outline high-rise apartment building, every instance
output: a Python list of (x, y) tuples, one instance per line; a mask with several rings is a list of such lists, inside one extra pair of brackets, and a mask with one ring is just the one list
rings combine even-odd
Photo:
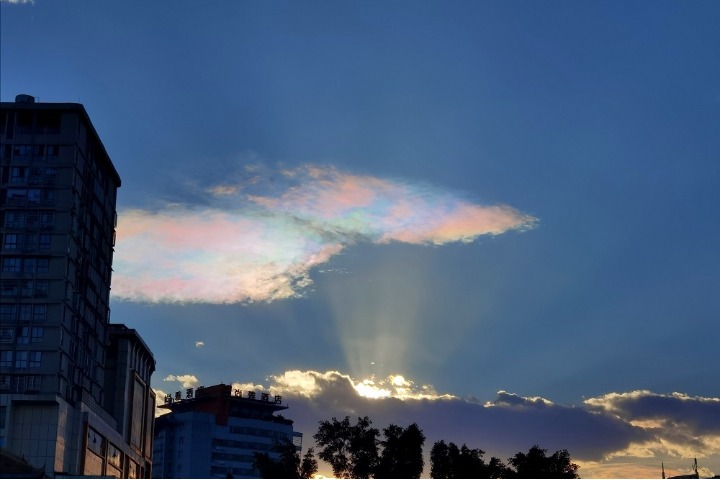
[(291, 441), (299, 451), (302, 446), (302, 434), (293, 430), (293, 422), (275, 413), (289, 407), (282, 405), (280, 396), (271, 396), (267, 393), (234, 391), (230, 385), (220, 384), (205, 388), (188, 389), (183, 397), (182, 392), (176, 392), (175, 396), (168, 395), (162, 408), (167, 408), (172, 412), (157, 418), (153, 462), (153, 478), (259, 478), (259, 472), (253, 468), (255, 452), (266, 453), (272, 458), (277, 459), (279, 455), (275, 450), (275, 442)]
[(0, 446), (52, 475), (112, 475), (120, 477), (149, 477), (151, 472), (152, 434), (155, 400), (149, 380), (155, 366), (153, 355), (135, 331), (109, 322), (109, 301), (116, 219), (116, 192), (122, 182), (83, 106), (75, 103), (36, 103), (32, 96), (18, 95), (15, 102), (0, 102), (0, 317)]

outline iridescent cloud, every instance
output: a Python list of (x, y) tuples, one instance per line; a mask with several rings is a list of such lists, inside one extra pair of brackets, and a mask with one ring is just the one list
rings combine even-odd
[(342, 172), (334, 168), (309, 165), (266, 173), (256, 166), (247, 169), (253, 176), (244, 182), (222, 184), (203, 189), (209, 196), (204, 208), (174, 205), (156, 211), (132, 210), (120, 212), (112, 294), (118, 298), (136, 301), (225, 303), (267, 301), (300, 296), (311, 283), (310, 271), (350, 245), (363, 241), (378, 243), (400, 242), (413, 244), (440, 245), (453, 242), (470, 242), (483, 235), (498, 235), (511, 230), (524, 230), (532, 227), (536, 219), (507, 206), (485, 206), (474, 203), (457, 194), (426, 185)]

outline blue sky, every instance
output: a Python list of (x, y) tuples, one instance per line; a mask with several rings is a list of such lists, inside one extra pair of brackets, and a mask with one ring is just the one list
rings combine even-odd
[[(396, 421), (411, 410), (431, 440), (465, 441), (502, 458), (536, 444), (581, 451), (582, 477), (627, 472), (655, 475), (661, 461), (683, 470), (693, 457), (720, 474), (719, 378), (720, 250), (720, 5), (716, 2), (531, 2), (527, 1), (261, 2), (12, 2), (0, 1), (0, 94), (4, 102), (23, 92), (48, 102), (83, 102), (122, 178), (111, 319), (139, 330), (158, 359), (154, 387), (169, 393), (186, 384), (250, 383), (299, 396), (287, 414), (305, 429), (307, 446), (320, 414), (367, 414), (378, 423)], [(608, 422), (622, 411), (624, 437), (601, 446), (580, 440), (601, 435), (592, 428), (542, 437), (553, 428), (521, 429), (500, 448), (480, 433), (507, 416), (520, 425), (533, 425), (540, 398), (551, 403), (558, 416), (594, 411)], [(391, 374), (428, 387), (437, 410), (419, 409), (406, 394), (402, 410), (384, 406), (390, 399), (353, 398), (367, 379), (382, 385)], [(433, 430), (431, 419), (466, 411), (485, 422), (470, 433), (450, 420)], [(345, 401), (319, 408), (318, 391), (332, 391)], [(667, 447), (671, 431), (684, 431), (686, 450)], [(311, 377), (325, 386), (300, 392)], [(677, 406), (653, 411), (655, 401)]]

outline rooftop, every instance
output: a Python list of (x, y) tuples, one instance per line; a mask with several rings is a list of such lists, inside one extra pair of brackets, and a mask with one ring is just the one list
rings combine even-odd
[(219, 424), (227, 424), (227, 417), (256, 418), (271, 421), (292, 422), (281, 417), (272, 417), (273, 412), (289, 408), (282, 404), (282, 397), (278, 395), (272, 397), (269, 393), (250, 391), (244, 392), (238, 389), (233, 389), (231, 385), (220, 384), (208, 387), (201, 386), (196, 389), (190, 388), (186, 389), (184, 399), (181, 391), (175, 392), (175, 395), (167, 394), (164, 399), (165, 403), (158, 407), (171, 410), (174, 414), (192, 411), (214, 413)]

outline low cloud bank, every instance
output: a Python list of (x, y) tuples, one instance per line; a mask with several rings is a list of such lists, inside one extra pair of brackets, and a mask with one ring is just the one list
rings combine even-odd
[(282, 395), (289, 408), (285, 415), (295, 420), (295, 429), (305, 434), (304, 446), (310, 446), (320, 420), (368, 415), (376, 426), (383, 427), (391, 423), (405, 426), (416, 421), (426, 435), (426, 455), (434, 442), (441, 439), (485, 450), (487, 457), (494, 456), (505, 459), (536, 444), (551, 451), (568, 448), (574, 461), (582, 464), (581, 476), (644, 477), (657, 475), (662, 461), (677, 474), (696, 456), (704, 466), (706, 475), (720, 470), (720, 430), (716, 424), (720, 414), (720, 399), (677, 394), (663, 395), (645, 391), (614, 393), (587, 399), (579, 406), (560, 405), (548, 399), (500, 391), (495, 399), (484, 403), (438, 392), (430, 385), (417, 384), (400, 375), (392, 375), (386, 378), (355, 379), (337, 371), (318, 372), (296, 370), (269, 377), (265, 384), (235, 383), (232, 388), (269, 392), (273, 395)]

